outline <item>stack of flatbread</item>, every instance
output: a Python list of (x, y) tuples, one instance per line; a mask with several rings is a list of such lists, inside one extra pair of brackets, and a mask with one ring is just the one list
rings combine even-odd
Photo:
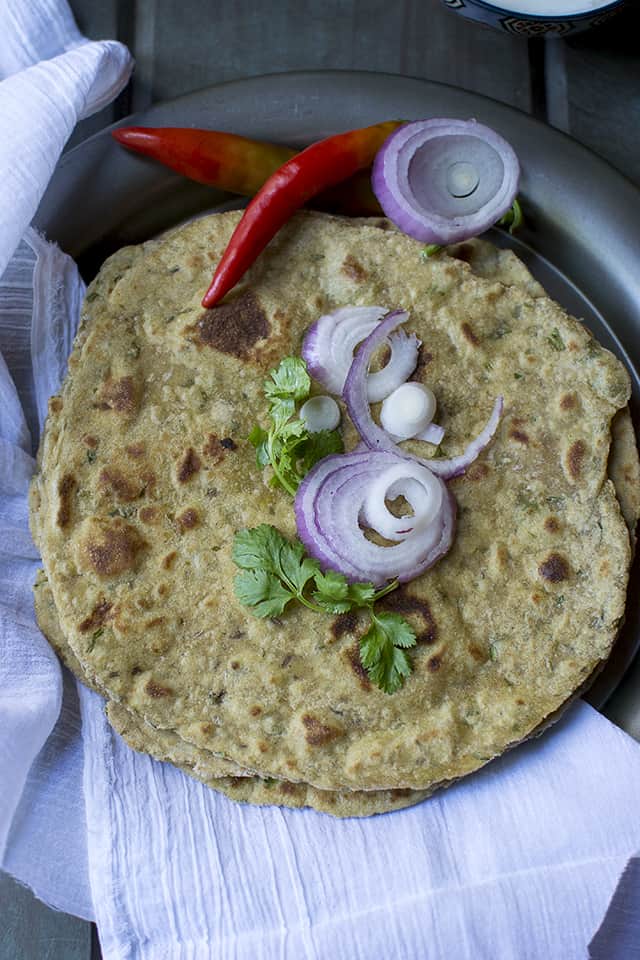
[[(624, 612), (635, 524), (640, 510), (640, 469), (628, 406), (630, 383), (624, 367), (541, 289), (514, 255), (477, 240), (425, 259), (420, 244), (378, 222), (300, 213), (276, 238), (223, 305), (205, 312), (199, 302), (240, 214), (234, 212), (210, 216), (141, 246), (123, 249), (107, 261), (88, 291), (80, 329), (61, 394), (52, 398), (32, 491), (32, 530), (45, 566), (34, 588), (41, 629), (76, 676), (106, 696), (109, 721), (133, 748), (173, 763), (236, 800), (313, 807), (340, 816), (367, 815), (418, 803), (437, 788), (473, 771), (543, 727), (587, 684), (608, 657)], [(459, 508), (454, 547), (434, 568), (390, 594), (380, 604), (407, 617), (418, 636), (411, 673), (401, 690), (389, 696), (372, 684), (360, 660), (358, 641), (367, 623), (359, 614), (321, 615), (294, 604), (277, 620), (258, 620), (235, 598), (231, 546), (237, 530), (269, 522), (291, 538), (296, 534), (291, 498), (258, 469), (248, 435), (255, 423), (266, 424), (265, 375), (286, 355), (298, 355), (305, 330), (321, 315), (345, 305), (379, 305), (410, 312), (406, 327), (423, 341), (415, 375), (435, 392), (447, 457), (462, 451), (487, 421), (497, 394), (504, 396), (504, 413), (494, 441), (463, 477), (449, 482)], [(406, 450), (428, 457), (434, 448), (409, 440)], [(346, 447), (358, 441), (345, 415)]]

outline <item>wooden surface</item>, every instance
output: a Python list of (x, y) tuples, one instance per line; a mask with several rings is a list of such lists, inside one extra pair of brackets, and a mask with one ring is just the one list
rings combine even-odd
[[(220, 0), (208, 4), (193, 0), (69, 0), (82, 30), (92, 39), (118, 38), (129, 45), (138, 63), (133, 82), (115, 104), (81, 124), (71, 140), (74, 144), (132, 111), (143, 110), (153, 102), (223, 81), (274, 72), (308, 69), (352, 69), (394, 73), (449, 83), (498, 99), (533, 114), (582, 141), (640, 185), (640, 56), (637, 42), (640, 14), (637, 3), (601, 29), (569, 40), (525, 41), (468, 23), (442, 7), (438, 0), (322, 0), (273, 0), (268, 4), (247, 0)], [(0, 875), (0, 960), (97, 960), (100, 951), (90, 925), (47, 909), (9, 879)]]

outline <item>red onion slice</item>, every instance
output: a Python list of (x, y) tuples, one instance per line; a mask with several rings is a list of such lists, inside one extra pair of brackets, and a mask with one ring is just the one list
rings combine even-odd
[[(308, 330), (302, 345), (301, 354), (307, 365), (308, 372), (330, 392), (341, 395), (352, 360), (355, 348), (374, 330), (386, 312), (385, 308), (377, 306), (349, 306), (322, 316)], [(375, 402), (383, 399), (407, 379), (416, 367), (420, 342), (415, 335), (408, 335), (402, 330), (389, 339), (391, 355), (386, 365), (379, 371), (368, 375), (367, 386), (369, 402)]]
[(411, 439), (418, 439), (438, 446), (442, 441), (446, 432), (442, 426), (430, 423), (427, 427), (413, 438)]
[(486, 425), (481, 432), (467, 447), (461, 455), (447, 460), (413, 458), (399, 447), (388, 433), (375, 423), (370, 412), (366, 391), (365, 379), (371, 357), (382, 341), (399, 325), (408, 318), (404, 311), (393, 311), (384, 318), (361, 345), (357, 351), (346, 380), (343, 395), (350, 416), (362, 440), (370, 450), (393, 453), (406, 459), (412, 459), (426, 466), (434, 473), (444, 479), (449, 479), (463, 474), (490, 442), (496, 431), (503, 409), (503, 399), (501, 395), (496, 399), (492, 413)]
[[(362, 517), (366, 524), (388, 540), (401, 540), (409, 533), (414, 533), (425, 529), (436, 517), (442, 506), (442, 484), (429, 470), (417, 462), (403, 460), (384, 470), (372, 483), (363, 502)], [(391, 513), (386, 504), (387, 500), (393, 500), (402, 495), (413, 509), (413, 514), (398, 517)]]
[[(367, 452), (330, 456), (319, 462), (307, 475), (298, 490), (294, 505), (298, 534), (308, 552), (324, 566), (342, 572), (350, 581), (372, 581), (376, 586), (395, 578), (402, 582), (413, 579), (425, 571), (447, 552), (453, 540), (455, 524), (455, 502), (443, 482), (418, 464), (392, 454)], [(393, 546), (380, 546), (368, 539), (359, 522), (366, 514), (366, 522), (377, 527), (379, 518), (383, 527), (386, 521), (379, 517), (378, 505), (364, 504), (373, 488), (378, 499), (384, 486), (389, 491), (398, 490), (401, 484), (419, 510), (409, 519), (415, 527)], [(414, 483), (423, 488), (424, 496), (421, 504)]]
[(504, 405), (503, 396), (497, 396), (490, 418), (482, 431), (470, 442), (461, 455), (448, 459), (433, 459), (426, 462), (431, 470), (443, 479), (450, 479), (463, 474), (489, 444), (495, 434), (502, 415)]
[(403, 232), (425, 243), (448, 245), (479, 235), (499, 220), (511, 206), (517, 193), (520, 170), (518, 160), (511, 146), (494, 130), (473, 120), (467, 121), (437, 118), (404, 124), (391, 134), (375, 157), (372, 175), (373, 189), (385, 213)]

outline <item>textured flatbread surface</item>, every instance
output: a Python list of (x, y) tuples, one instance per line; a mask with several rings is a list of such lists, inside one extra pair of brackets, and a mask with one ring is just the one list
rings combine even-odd
[[(160, 760), (171, 762), (188, 775), (198, 779), (234, 800), (261, 805), (278, 805), (296, 808), (309, 807), (339, 817), (362, 817), (388, 812), (416, 804), (427, 798), (432, 791), (417, 791), (406, 789), (379, 791), (338, 791), (318, 790), (306, 784), (254, 776), (236, 765), (185, 742), (169, 730), (157, 731), (117, 702), (108, 702), (106, 709), (107, 718), (118, 734), (136, 751), (148, 753)], [(44, 571), (40, 571), (35, 584), (35, 608), (39, 626), (65, 665), (84, 683), (101, 692), (86, 676), (80, 663), (72, 652), (62, 632), (55, 604)]]
[[(629, 378), (621, 365), (556, 305), (532, 290), (479, 277), (462, 261), (443, 256), (424, 262), (420, 245), (392, 231), (346, 224), (336, 218), (298, 216), (278, 237), (225, 305), (205, 313), (198, 302), (237, 219), (237, 213), (204, 219), (154, 243), (122, 251), (109, 261), (88, 293), (85, 318), (62, 394), (53, 400), (33, 489), (34, 526), (64, 634), (87, 676), (142, 720), (258, 773), (329, 789), (425, 789), (469, 772), (527, 735), (560, 706), (608, 654), (623, 612), (630, 553), (629, 537), (607, 469), (612, 418), (628, 402)], [(453, 549), (434, 569), (390, 596), (386, 604), (410, 617), (418, 633), (414, 672), (401, 691), (389, 697), (370, 685), (357, 656), (357, 638), (364, 625), (358, 617), (325, 618), (297, 609), (276, 623), (257, 621), (235, 601), (230, 547), (236, 529), (267, 521), (294, 535), (291, 500), (266, 486), (244, 437), (264, 412), (261, 380), (283, 355), (298, 353), (303, 332), (321, 312), (357, 303), (405, 308), (424, 345), (417, 375), (435, 389), (447, 453), (458, 452), (482, 426), (498, 393), (505, 396), (505, 412), (495, 442), (465, 477), (451, 483), (459, 506), (459, 529)]]

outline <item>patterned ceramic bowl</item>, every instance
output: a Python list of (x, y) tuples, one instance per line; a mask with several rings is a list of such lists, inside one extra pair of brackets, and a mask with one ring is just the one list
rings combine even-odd
[(484, 0), (441, 0), (448, 8), (468, 19), (503, 30), (513, 35), (524, 37), (565, 36), (602, 24), (621, 9), (627, 0), (502, 0), (498, 3), (488, 2)]

